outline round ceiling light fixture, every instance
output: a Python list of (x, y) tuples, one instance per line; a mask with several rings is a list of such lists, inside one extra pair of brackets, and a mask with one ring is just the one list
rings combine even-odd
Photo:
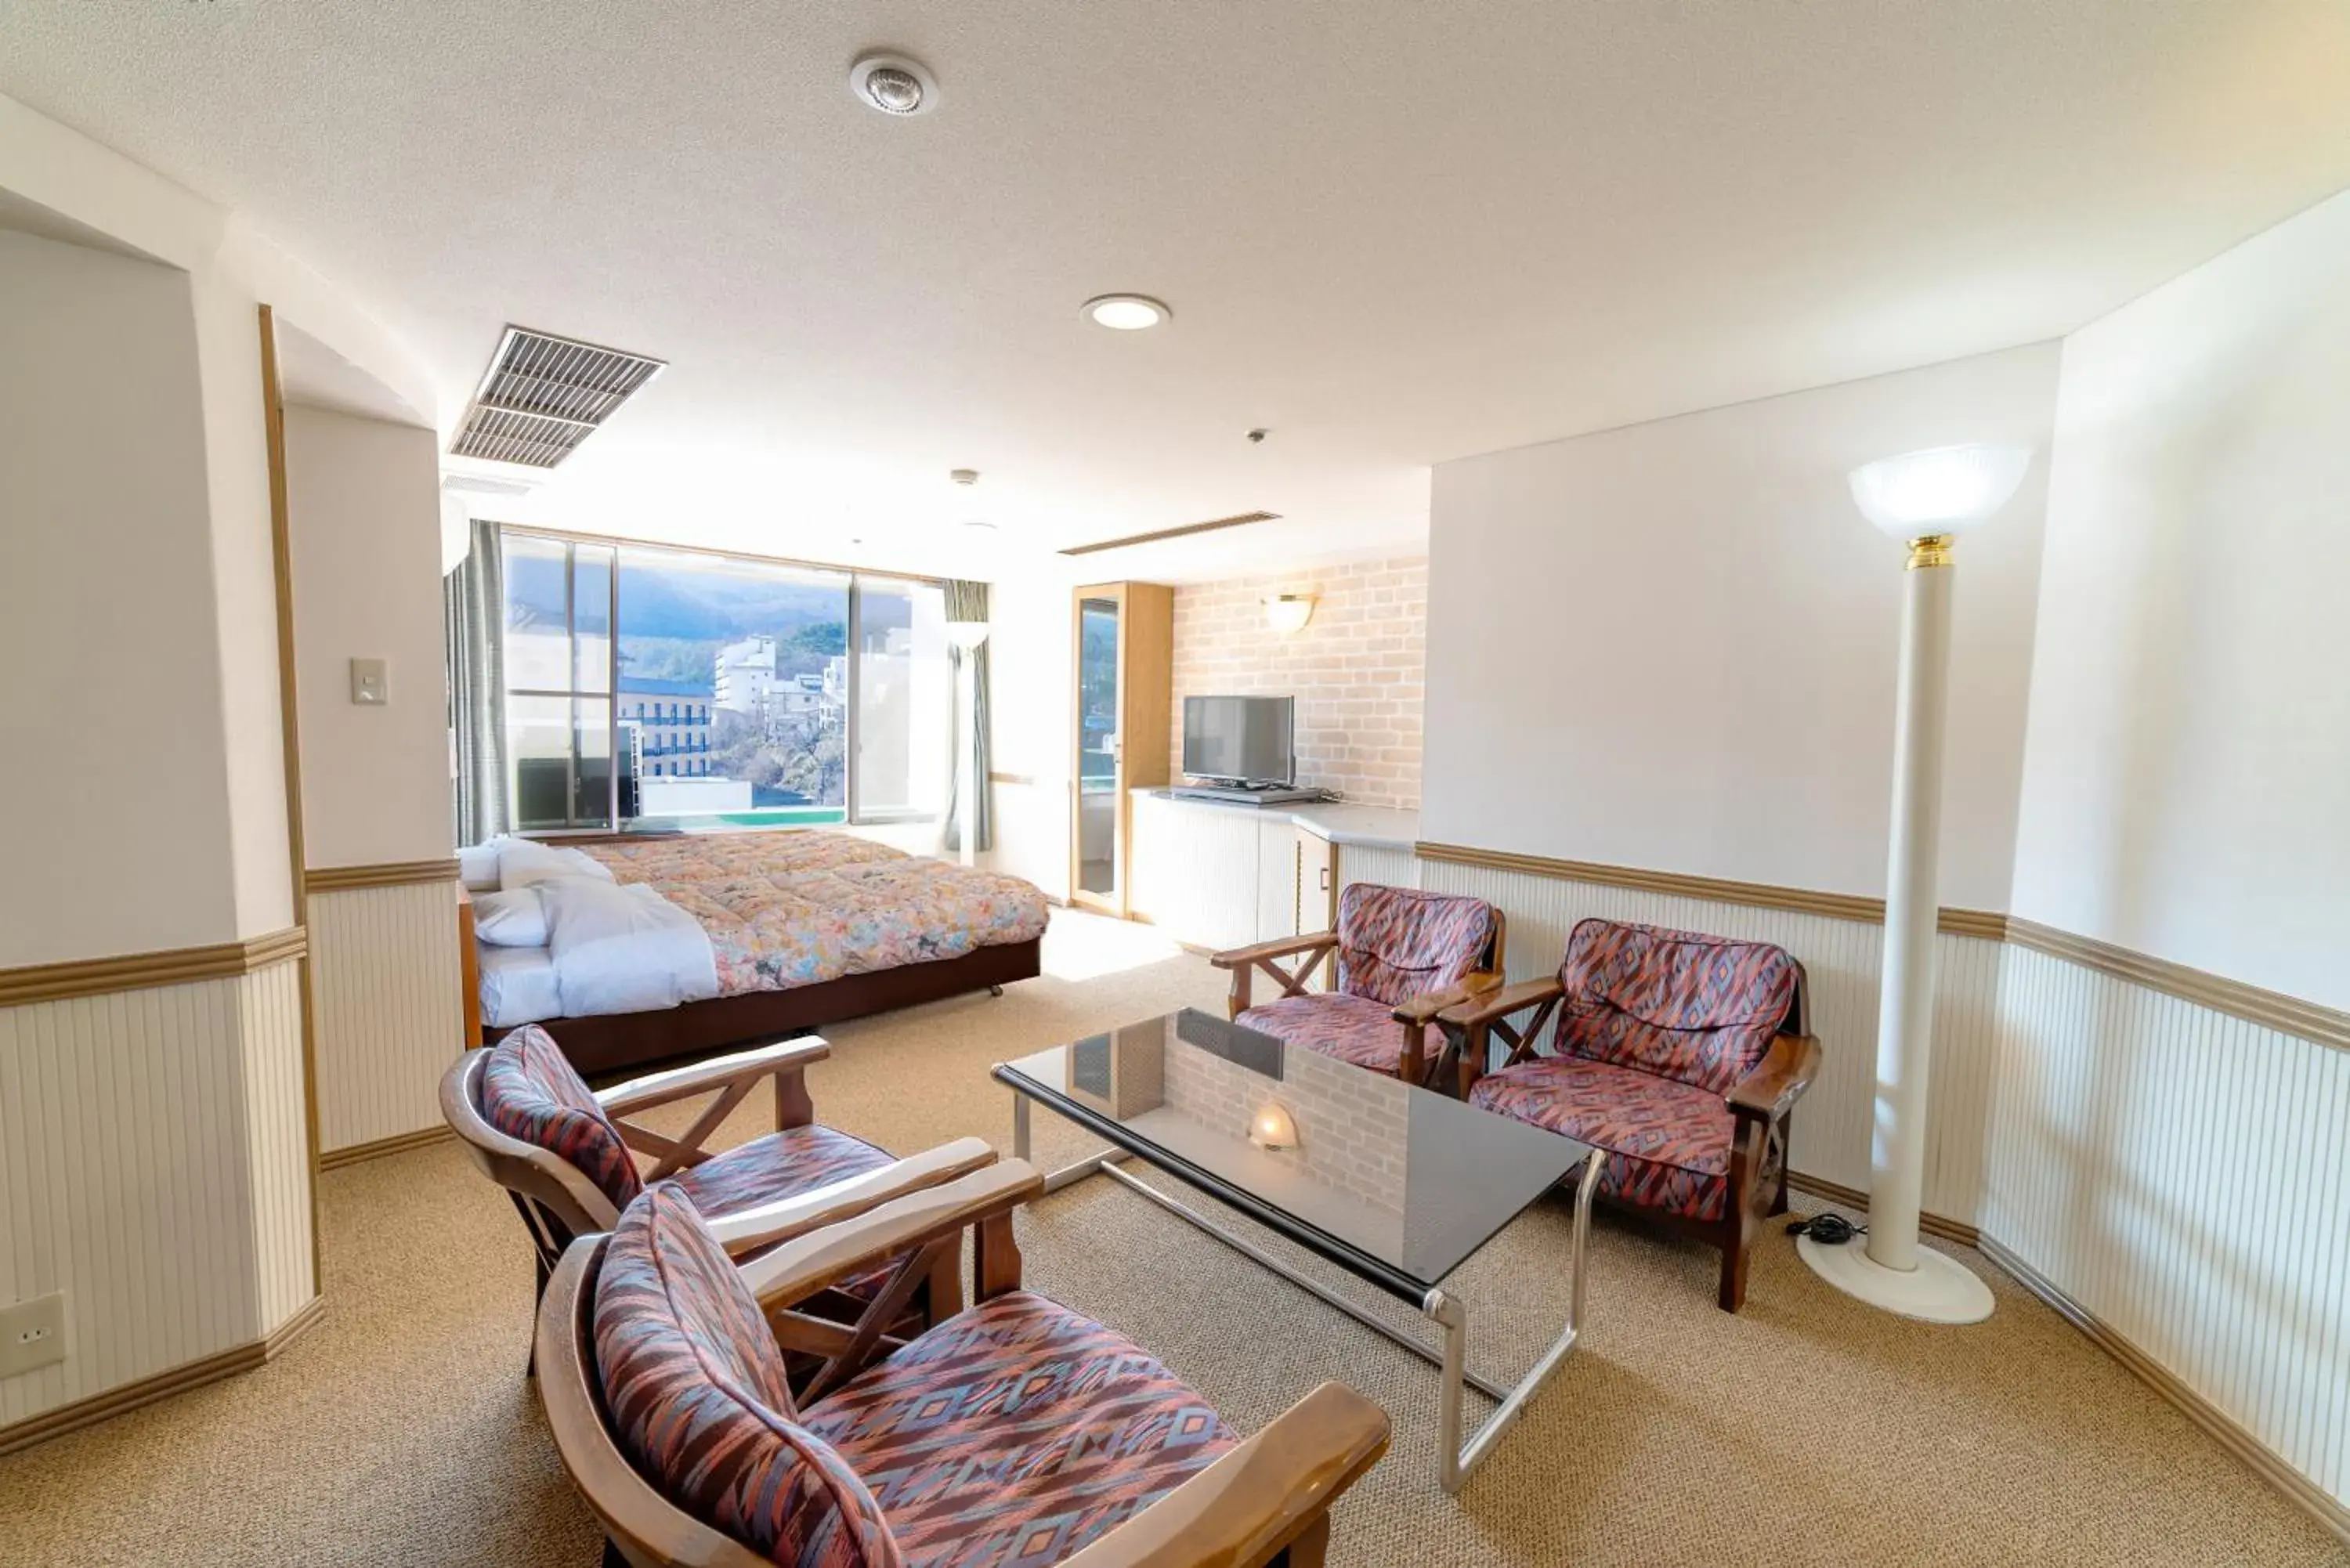
[(936, 80), (928, 68), (910, 57), (886, 52), (873, 52), (859, 57), (852, 66), (849, 79), (850, 89), (861, 103), (885, 115), (900, 118), (926, 113), (935, 107), (939, 95)]
[(1081, 310), (1083, 317), (1107, 328), (1121, 331), (1141, 330), (1155, 327), (1171, 319), (1171, 309), (1161, 301), (1138, 294), (1117, 293), (1099, 296), (1087, 301)]

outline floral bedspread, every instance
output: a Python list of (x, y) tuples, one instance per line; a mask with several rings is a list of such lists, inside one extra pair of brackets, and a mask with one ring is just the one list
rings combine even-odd
[(712, 946), (722, 994), (787, 989), (859, 973), (962, 956), (979, 947), (1023, 942), (1043, 934), (1049, 910), (1041, 891), (1020, 879), (922, 857), (844, 834), (803, 829), (686, 836), (581, 846), (624, 883), (645, 883), (699, 921)]

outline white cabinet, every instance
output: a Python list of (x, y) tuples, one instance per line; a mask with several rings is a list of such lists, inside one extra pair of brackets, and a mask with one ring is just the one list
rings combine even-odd
[(1131, 908), (1136, 916), (1158, 925), (1179, 941), (1212, 950), (1329, 928), (1335, 911), (1336, 854), (1328, 840), (1295, 824), (1287, 815), (1138, 793), (1132, 802)]
[(1200, 805), (1140, 793), (1132, 799), (1133, 846), (1130, 905), (1135, 915), (1159, 926), (1178, 941), (1211, 950), (1243, 945), (1258, 940), (1260, 823), (1253, 813), (1238, 808)]
[(1300, 909), (1300, 868), (1299, 831), (1286, 817), (1259, 819), (1256, 878), (1257, 904), (1255, 941), (1298, 934)]

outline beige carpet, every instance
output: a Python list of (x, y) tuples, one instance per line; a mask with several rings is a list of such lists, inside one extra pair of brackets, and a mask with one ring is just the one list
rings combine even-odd
[[(1434, 1371), (1129, 1193), (1097, 1179), (1035, 1205), (1022, 1227), (1030, 1283), (1149, 1345), (1248, 1430), (1325, 1377), (1353, 1382), (1395, 1416), (1395, 1448), (1337, 1511), (1333, 1560), (1349, 1564), (2026, 1563), (2345, 1564), (2350, 1555), (2061, 1320), (1972, 1255), (2000, 1295), (1998, 1315), (1975, 1329), (1928, 1329), (1866, 1311), (1816, 1282), (1776, 1235), (1762, 1246), (1743, 1315), (1715, 1311), (1710, 1254), (1612, 1221), (1596, 1229), (1588, 1339), (1462, 1495), (1447, 1499), (1433, 1480)], [(556, 1463), (523, 1370), (530, 1301), (528, 1251), (508, 1203), (445, 1146), (346, 1168), (324, 1179), (328, 1318), (271, 1366), (0, 1461), (0, 1564), (595, 1564), (598, 1538)], [(814, 1084), (824, 1119), (903, 1151), (961, 1134), (1007, 1135), (1007, 1099), (983, 1075), (993, 1061), (1185, 1002), (1215, 1007), (1218, 977), (1140, 929), (1068, 919), (1048, 944), (1048, 975), (994, 1000), (971, 998), (845, 1027)], [(1555, 1331), (1564, 1302), (1565, 1207), (1552, 1203), (1523, 1218), (1452, 1282), (1472, 1307), (1472, 1366), (1513, 1379)], [(1058, 1162), (1084, 1146), (1040, 1115), (1039, 1162)], [(747, 1111), (730, 1135), (758, 1131)]]

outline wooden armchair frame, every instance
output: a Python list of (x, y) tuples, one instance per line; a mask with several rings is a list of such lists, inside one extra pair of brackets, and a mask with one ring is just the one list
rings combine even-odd
[[(1066, 1560), (1066, 1568), (1253, 1568), (1274, 1563), (1320, 1568), (1326, 1547), (1329, 1507), (1387, 1450), (1390, 1428), (1385, 1411), (1344, 1385), (1326, 1382), (1206, 1469)], [(650, 1568), (770, 1568), (766, 1559), (677, 1508), (651, 1486), (617, 1445), (596, 1372), (593, 1336), (594, 1288), (609, 1237), (590, 1234), (570, 1244), (554, 1272), (536, 1323), (536, 1353), (549, 1425), (567, 1471), (608, 1532), (607, 1561)], [(855, 1219), (805, 1235), (740, 1268), (745, 1283), (775, 1321), (774, 1306), (826, 1288), (890, 1258), (958, 1254), (964, 1231), (972, 1233), (972, 1297), (982, 1302), (1021, 1289), (1022, 1262), (1012, 1224), (1014, 1210), (1044, 1190), (1044, 1177), (1024, 1161), (1010, 1160), (944, 1185), (894, 1199)], [(827, 1366), (823, 1386), (831, 1389), (891, 1346), (888, 1337), (859, 1324)], [(910, 1262), (884, 1295), (925, 1264)]]
[[(1425, 1029), (1448, 1009), (1465, 1003), (1502, 985), (1506, 940), (1506, 917), (1496, 907), (1492, 935), (1478, 966), (1454, 985), (1409, 998), (1390, 1014), (1401, 1028), (1399, 1078), (1408, 1083), (1441, 1085), (1446, 1080), (1457, 1046), (1448, 1032), (1446, 1046), (1433, 1064), (1426, 1059)], [(1212, 966), (1231, 972), (1227, 1017), (1236, 1021), (1251, 1005), (1254, 976), (1261, 971), (1281, 986), (1282, 998), (1310, 995), (1308, 985), (1326, 960), (1336, 969), (1339, 938), (1335, 930), (1268, 940), (1210, 955)], [(1285, 971), (1279, 961), (1292, 957), (1303, 961)]]
[[(639, 1173), (648, 1184), (716, 1157), (707, 1140), (764, 1078), (774, 1080), (776, 1131), (813, 1125), (815, 1111), (803, 1077), (806, 1066), (829, 1055), (828, 1043), (812, 1036), (766, 1045), (619, 1084), (594, 1096), (630, 1149), (650, 1156), (654, 1164)], [(477, 1168), (509, 1194), (531, 1237), (536, 1259), (536, 1291), (543, 1300), (552, 1270), (576, 1238), (611, 1230), (619, 1213), (603, 1189), (568, 1160), (496, 1129), (480, 1110), (480, 1080), (489, 1051), (476, 1048), (463, 1054), (443, 1075), (440, 1094), (443, 1116)], [(711, 1228), (731, 1256), (746, 1256), (871, 1210), (905, 1194), (950, 1181), (994, 1163), (996, 1153), (983, 1139), (966, 1137), (782, 1199), (711, 1219)], [(933, 1260), (920, 1309), (922, 1324), (941, 1321), (961, 1308), (959, 1274), (953, 1259)], [(713, 1097), (683, 1135), (673, 1137), (627, 1118), (707, 1093)], [(804, 1305), (856, 1318), (868, 1303), (837, 1291)]]
[[(1735, 1121), (1722, 1218), (1706, 1222), (1608, 1198), (1610, 1205), (1705, 1241), (1722, 1251), (1717, 1302), (1723, 1311), (1737, 1312), (1744, 1303), (1752, 1243), (1765, 1220), (1786, 1212), (1792, 1109), (1816, 1075), (1821, 1057), (1820, 1041), (1808, 1033), (1807, 979), (1797, 962), (1795, 995), (1780, 1032), (1761, 1061), (1724, 1096)], [(1441, 1012), (1437, 1022), (1447, 1036), (1447, 1056), (1457, 1060), (1458, 1093), (1465, 1100), (1485, 1070), (1495, 1037), (1508, 1048), (1504, 1068), (1538, 1056), (1538, 1044), (1565, 998), (1564, 985), (1555, 974), (1494, 990)], [(1760, 1180), (1775, 1143), (1779, 1158), (1777, 1179), (1766, 1190)], [(1530, 1008), (1533, 1015), (1521, 1024), (1512, 1020)]]

